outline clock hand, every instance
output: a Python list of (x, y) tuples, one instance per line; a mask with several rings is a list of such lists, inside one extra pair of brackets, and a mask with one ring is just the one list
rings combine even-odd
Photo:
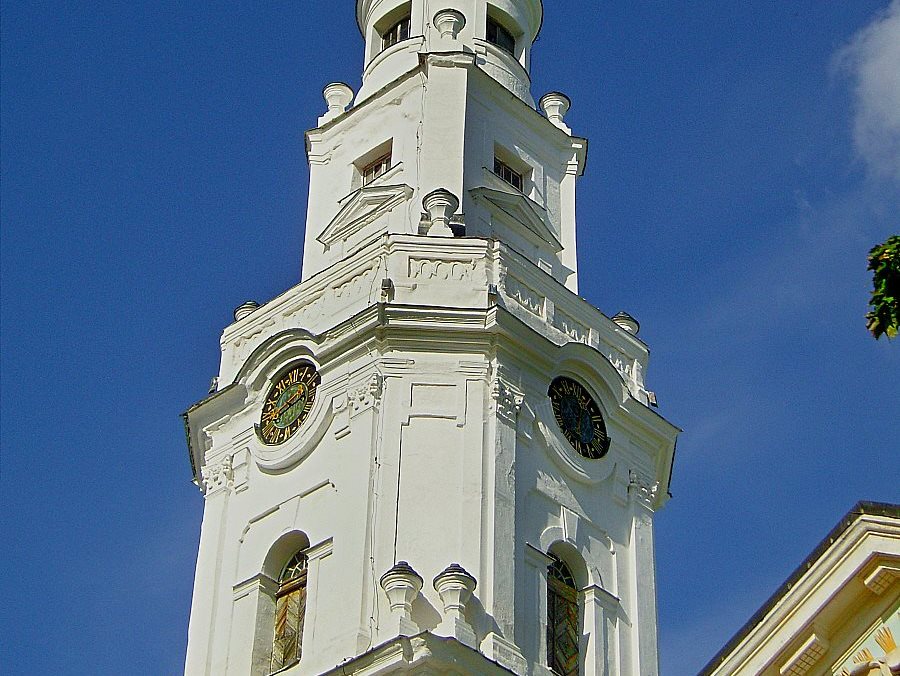
[(282, 413), (293, 405), (295, 401), (301, 394), (304, 390), (302, 388), (297, 390), (281, 407), (277, 408), (273, 415), (273, 419), (279, 417)]

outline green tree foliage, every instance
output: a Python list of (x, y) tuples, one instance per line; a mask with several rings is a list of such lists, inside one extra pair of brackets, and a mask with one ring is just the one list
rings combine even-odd
[(868, 321), (868, 329), (877, 340), (884, 333), (891, 339), (897, 336), (900, 322), (900, 235), (892, 235), (882, 244), (875, 247), (870, 251), (868, 259), (868, 269), (873, 271), (873, 290), (870, 302), (872, 309), (866, 316)]

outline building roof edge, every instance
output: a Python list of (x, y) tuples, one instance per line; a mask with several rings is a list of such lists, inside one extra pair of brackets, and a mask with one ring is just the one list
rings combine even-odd
[(776, 591), (751, 617), (699, 672), (698, 676), (710, 676), (738, 646), (763, 620), (774, 607), (795, 587), (797, 583), (842, 535), (863, 516), (886, 516), (900, 520), (900, 504), (896, 504), (870, 501), (860, 501), (849, 510)]

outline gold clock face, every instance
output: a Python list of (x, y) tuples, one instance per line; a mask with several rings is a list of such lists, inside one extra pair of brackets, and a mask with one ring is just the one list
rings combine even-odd
[(256, 428), (260, 438), (266, 445), (276, 445), (284, 443), (296, 433), (306, 420), (313, 405), (317, 389), (321, 381), (320, 376), (313, 365), (308, 362), (298, 362), (285, 369), (274, 382), (268, 392), (263, 405), (260, 421)]
[(602, 414), (598, 406), (586, 389), (576, 381), (562, 376), (556, 378), (551, 384), (548, 392), (556, 420), (563, 434), (577, 453), (589, 459), (599, 459), (606, 455), (610, 446), (610, 441)]

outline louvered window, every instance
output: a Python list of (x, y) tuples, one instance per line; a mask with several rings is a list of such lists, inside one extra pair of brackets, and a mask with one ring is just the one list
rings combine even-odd
[(274, 673), (299, 662), (301, 655), (301, 646), (306, 602), (307, 580), (307, 556), (301, 551), (295, 554), (284, 568), (279, 580), (279, 587), (276, 597), (275, 628), (271, 666), (271, 672)]
[(579, 676), (579, 650), (580, 630), (579, 609), (576, 585), (570, 570), (563, 561), (553, 556), (554, 560), (548, 568), (547, 619), (547, 639), (548, 665), (553, 672), (562, 676)]

